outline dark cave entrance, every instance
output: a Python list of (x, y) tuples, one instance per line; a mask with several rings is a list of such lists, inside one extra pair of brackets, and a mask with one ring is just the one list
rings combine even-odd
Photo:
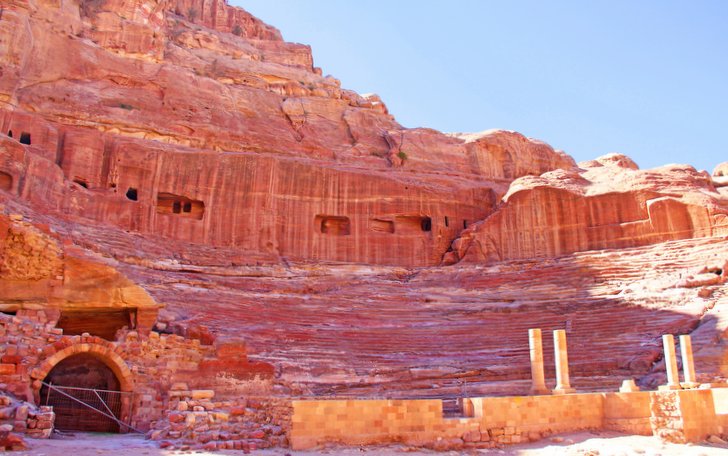
[(101, 432), (120, 433), (120, 425), (112, 416), (118, 420), (122, 415), (123, 395), (120, 381), (109, 366), (93, 355), (82, 353), (67, 357), (54, 366), (44, 380), (40, 392), (40, 405), (52, 406), (56, 415), (55, 428), (64, 431)]

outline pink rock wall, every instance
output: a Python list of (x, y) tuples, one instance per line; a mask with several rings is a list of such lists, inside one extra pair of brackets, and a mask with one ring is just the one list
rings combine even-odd
[[(570, 157), (513, 132), (495, 132), (461, 137), (424, 129), (405, 130), (390, 116), (380, 98), (342, 90), (338, 81), (314, 68), (309, 47), (283, 42), (278, 31), (239, 9), (226, 6), (221, 0), (160, 2), (136, 0), (39, 4), (30, 0), (8, 6), (0, 32), (8, 36), (21, 29), (23, 40), (7, 39), (5, 60), (10, 78), (0, 86), (0, 131), (7, 137), (0, 139), (0, 167), (4, 189), (42, 208), (72, 219), (108, 223), (134, 231), (161, 235), (179, 241), (239, 248), (243, 251), (287, 258), (417, 266), (437, 264), (464, 227), (489, 215), (512, 179), (574, 164)], [(325, 229), (322, 224), (338, 219), (348, 227), (335, 232)], [(49, 26), (48, 19), (57, 14), (65, 20)]]
[(471, 262), (492, 262), (504, 260), (559, 256), (578, 251), (635, 247), (673, 240), (726, 235), (728, 231), (728, 199), (716, 190), (710, 178), (688, 166), (670, 166), (641, 172), (632, 164), (625, 165), (627, 158), (622, 156), (606, 156), (591, 164), (581, 164), (586, 168), (548, 173), (538, 178), (525, 178), (514, 182), (500, 207), (488, 218), (463, 234), (454, 244), (454, 252), (449, 255), (449, 261), (459, 258)]

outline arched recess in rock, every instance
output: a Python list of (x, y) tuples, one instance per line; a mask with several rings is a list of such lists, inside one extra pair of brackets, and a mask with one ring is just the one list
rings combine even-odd
[[(79, 343), (67, 347), (53, 354), (43, 361), (38, 368), (34, 369), (30, 376), (34, 379), (32, 386), (35, 402), (40, 405), (42, 400), (41, 395), (42, 382), (46, 379), (54, 368), (65, 360), (78, 355), (90, 356), (99, 361), (111, 370), (119, 384), (119, 391), (126, 393), (133, 392), (134, 381), (132, 373), (124, 360), (115, 352), (112, 344), (106, 345), (91, 343)], [(133, 402), (129, 394), (122, 394), (119, 417), (122, 422), (129, 423), (131, 416)], [(122, 426), (120, 432), (128, 430)]]

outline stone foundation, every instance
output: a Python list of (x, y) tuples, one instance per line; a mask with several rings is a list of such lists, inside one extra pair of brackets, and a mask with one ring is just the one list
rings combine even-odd
[(665, 441), (676, 443), (698, 442), (720, 431), (716, 414), (716, 408), (712, 390), (706, 389), (704, 390), (664, 391), (650, 393), (651, 424), (654, 435), (658, 436)]
[[(721, 431), (716, 424), (716, 410), (725, 406), (720, 400), (714, 401), (711, 389), (674, 392), (594, 393), (544, 396), (470, 398), (474, 412), (472, 417), (450, 418), (443, 417), (441, 400), (328, 400), (294, 401), (291, 435), (292, 449), (302, 450), (328, 444), (357, 445), (382, 445), (398, 443), (442, 450), (469, 448), (489, 448), (509, 444), (536, 441), (553, 434), (586, 430), (608, 430), (641, 435), (656, 435), (669, 441), (682, 442), (696, 442)], [(655, 403), (672, 404), (679, 398), (679, 406), (655, 407)], [(679, 435), (665, 432), (668, 428), (677, 429)], [(667, 418), (664, 412), (668, 407), (671, 412)], [(727, 389), (720, 392), (722, 398)]]

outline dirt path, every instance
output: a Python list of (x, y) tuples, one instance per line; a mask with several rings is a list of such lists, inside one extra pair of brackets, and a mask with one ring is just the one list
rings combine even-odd
[[(375, 448), (332, 448), (309, 452), (301, 452), (282, 449), (255, 451), (251, 454), (265, 456), (306, 456), (323, 455), (350, 456), (366, 454), (386, 456), (405, 455), (484, 455), (542, 456), (546, 455), (587, 456), (625, 456), (629, 455), (652, 456), (728, 456), (728, 445), (705, 443), (694, 445), (684, 445), (666, 444), (653, 437), (629, 436), (604, 432), (602, 433), (580, 433), (561, 436), (530, 444), (509, 446), (503, 449), (471, 450), (460, 452), (451, 451), (442, 453), (418, 450), (402, 446)], [(132, 435), (87, 434), (79, 433), (72, 437), (47, 440), (27, 440), (31, 446), (30, 450), (14, 453), (19, 456), (166, 456), (190, 454), (200, 456), (242, 455), (242, 451), (228, 451), (212, 453), (200, 451), (173, 451), (159, 449), (154, 443)]]

